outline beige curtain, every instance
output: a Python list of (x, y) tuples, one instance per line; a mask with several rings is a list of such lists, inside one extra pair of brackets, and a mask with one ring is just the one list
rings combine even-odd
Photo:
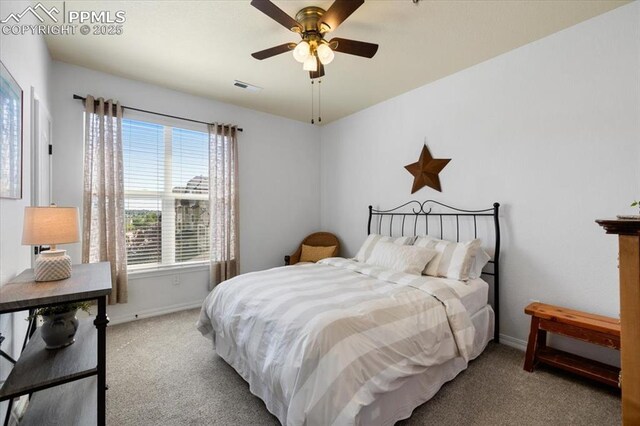
[(210, 124), (209, 129), (209, 168), (210, 184), (209, 189), (210, 213), (210, 290), (218, 283), (233, 277), (239, 273), (239, 223), (238, 177), (237, 127), (214, 124)]
[(109, 304), (127, 303), (127, 277), (124, 212), (123, 154), (122, 149), (122, 109), (119, 103), (100, 98), (96, 100), (91, 96), (87, 96), (85, 104), (85, 123), (84, 172), (82, 262), (87, 263), (107, 261), (111, 263), (112, 292), (109, 298)]

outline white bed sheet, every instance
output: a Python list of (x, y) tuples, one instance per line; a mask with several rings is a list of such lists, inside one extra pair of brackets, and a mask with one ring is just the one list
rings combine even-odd
[(447, 279), (445, 281), (460, 298), (462, 303), (469, 313), (469, 315), (473, 315), (481, 310), (488, 304), (489, 284), (480, 278), (471, 279), (466, 282), (464, 282)]
[[(371, 426), (390, 426), (403, 419), (409, 418), (415, 409), (433, 397), (445, 383), (452, 380), (461, 372), (467, 368), (467, 364), (462, 357), (457, 357), (442, 364), (429, 368), (421, 374), (408, 377), (399, 382), (395, 390), (379, 396), (373, 403), (363, 408), (358, 416), (356, 424)], [(493, 337), (494, 331), (494, 313), (490, 305), (486, 305), (470, 317), (475, 329), (474, 347), (470, 359), (476, 359), (484, 350)]]
[[(378, 396), (375, 401), (361, 410), (356, 419), (356, 424), (364, 426), (390, 426), (403, 419), (409, 418), (415, 409), (433, 397), (445, 383), (452, 380), (461, 372), (467, 368), (467, 362), (459, 356), (442, 364), (430, 367), (421, 374), (408, 377), (399, 381), (395, 390)], [(475, 329), (474, 343), (471, 355), (471, 359), (478, 357), (493, 338), (494, 330), (494, 313), (490, 305), (486, 305), (470, 317)], [(220, 355), (234, 345), (227, 340), (226, 336), (218, 336), (216, 340), (216, 350)], [(256, 389), (251, 389), (252, 393), (256, 394)]]
[[(469, 313), (470, 316), (478, 312), (488, 304), (489, 284), (481, 278), (470, 279), (465, 282), (443, 278), (442, 279), (460, 298), (463, 305)], [(300, 262), (295, 265), (304, 265), (309, 264), (312, 262)]]
[[(359, 411), (379, 395), (394, 391), (403, 378), (458, 357), (468, 361), (473, 354), (476, 330), (466, 309), (453, 289), (447, 285), (446, 279), (406, 274), (341, 258), (325, 259), (319, 265), (308, 265), (295, 268), (279, 268), (238, 276), (218, 286), (205, 300), (197, 328), (215, 342), (215, 350), (249, 383), (251, 391), (265, 401), (268, 408), (285, 424), (326, 424), (353, 425)], [(386, 322), (380, 325), (378, 316), (368, 312), (384, 312)], [(321, 304), (311, 295), (322, 294)], [(362, 300), (354, 305), (353, 300)]]

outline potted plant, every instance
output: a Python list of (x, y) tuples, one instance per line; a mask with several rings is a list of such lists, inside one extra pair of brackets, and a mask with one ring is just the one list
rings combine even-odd
[(43, 322), (41, 329), (41, 335), (45, 343), (47, 349), (56, 349), (68, 346), (75, 342), (75, 335), (77, 331), (79, 322), (76, 316), (78, 309), (82, 310), (88, 313), (91, 305), (89, 302), (77, 302), (38, 309), (26, 319), (29, 320), (38, 316), (42, 316)]

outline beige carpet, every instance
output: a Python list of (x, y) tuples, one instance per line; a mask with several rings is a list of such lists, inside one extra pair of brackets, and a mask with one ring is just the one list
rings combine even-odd
[[(109, 425), (265, 425), (280, 424), (266, 409), (261, 400), (250, 393), (247, 385), (234, 370), (214, 353), (211, 343), (200, 335), (194, 327), (199, 311), (191, 310), (164, 316), (108, 327), (108, 373), (107, 412)], [(445, 385), (433, 399), (415, 410), (411, 418), (401, 424), (410, 425), (620, 425), (620, 398), (615, 391), (553, 370), (541, 369), (530, 375), (522, 370), (523, 353), (503, 345), (491, 344), (484, 353), (453, 381)]]

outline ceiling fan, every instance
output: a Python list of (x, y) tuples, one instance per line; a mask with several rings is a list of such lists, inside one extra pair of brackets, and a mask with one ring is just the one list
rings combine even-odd
[(303, 69), (309, 71), (311, 80), (324, 76), (324, 66), (330, 63), (334, 58), (334, 51), (368, 58), (372, 58), (378, 50), (378, 45), (371, 43), (341, 38), (334, 38), (328, 41), (324, 38), (326, 33), (333, 31), (357, 9), (363, 4), (365, 0), (335, 0), (328, 10), (313, 6), (303, 8), (296, 15), (295, 20), (269, 0), (252, 0), (250, 4), (291, 31), (299, 34), (303, 40), (298, 43), (287, 43), (257, 52), (251, 53), (253, 57), (260, 60), (266, 59), (292, 50), (294, 58), (299, 62), (303, 63)]

